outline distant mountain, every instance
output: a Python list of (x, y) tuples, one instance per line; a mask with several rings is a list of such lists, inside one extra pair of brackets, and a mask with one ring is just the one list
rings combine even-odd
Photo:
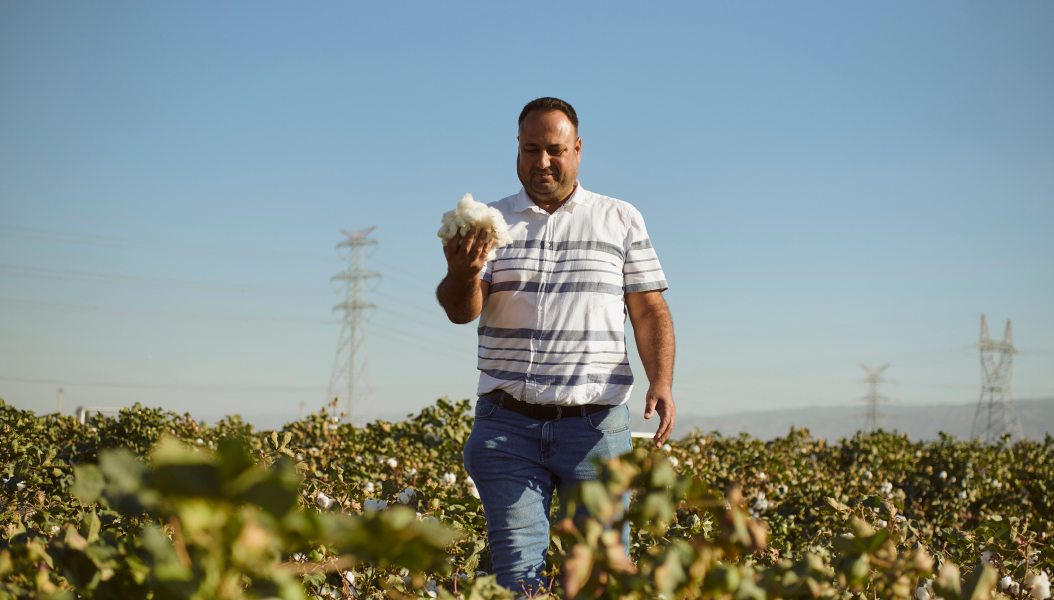
[[(710, 416), (686, 414), (678, 414), (673, 438), (677, 439), (686, 435), (696, 428), (708, 432), (715, 430), (726, 436), (735, 435), (742, 431), (764, 440), (786, 436), (791, 427), (805, 426), (817, 438), (835, 439), (851, 436), (863, 427), (863, 404), (850, 406), (806, 407), (783, 410), (752, 411)], [(977, 405), (973, 403), (957, 405), (906, 405), (891, 403), (883, 405), (882, 409), (886, 416), (881, 422), (881, 427), (888, 431), (895, 430), (909, 435), (912, 439), (931, 440), (938, 438), (941, 431), (963, 439), (969, 438)], [(1026, 437), (1041, 440), (1049, 433), (1054, 435), (1054, 398), (1035, 400), (1017, 400), (1016, 403)], [(631, 418), (631, 429), (635, 431), (654, 431), (657, 426), (656, 417), (647, 422), (641, 415), (633, 414)]]

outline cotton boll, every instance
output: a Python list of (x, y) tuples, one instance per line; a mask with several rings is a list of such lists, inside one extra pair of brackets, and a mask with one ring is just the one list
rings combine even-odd
[(430, 579), (426, 584), (425, 591), (427, 595), (433, 598), (437, 597), (438, 593), (438, 584), (434, 579)]
[(662, 450), (666, 452), (670, 452), (672, 449), (671, 445), (667, 443), (662, 446)]
[(961, 491), (957, 493), (957, 498), (960, 499), (966, 499), (967, 497), (967, 495), (965, 491)]
[(996, 553), (990, 550), (987, 550), (982, 553), (981, 559), (981, 563), (987, 565), (991, 566), (995, 566), (995, 561)]
[(940, 479), (944, 480), (947, 479), (947, 472), (943, 470), (939, 472), (939, 475)]
[(439, 519), (434, 516), (430, 515), (422, 518), (423, 523), (424, 522), (429, 522), (435, 524), (439, 524)]
[(387, 465), (392, 468), (396, 468), (398, 466), (398, 462), (397, 460), (393, 458), (389, 458), (386, 462)]
[(316, 497), (315, 501), (317, 506), (321, 509), (326, 510), (330, 508), (334, 503), (332, 499), (325, 494), (320, 492)]
[(449, 487), (453, 486), (456, 482), (456, 476), (452, 473), (448, 472), (443, 475), (441, 479), (441, 485), (444, 487)]
[(690, 451), (693, 453), (698, 453), (702, 450), (701, 449), (699, 445), (695, 445), (691, 446)]
[(480, 498), (478, 490), (472, 478), (467, 476), (466, 483), (469, 488), (469, 492), (474, 498), (478, 499)]
[(679, 464), (678, 458), (672, 456), (668, 458), (668, 459), (670, 463), (673, 467), (677, 467)]
[(888, 522), (885, 520), (879, 519), (875, 521), (875, 525), (880, 529), (884, 529), (888, 527)]
[(399, 493), (397, 500), (399, 503), (404, 505), (409, 504), (416, 499), (416, 492), (411, 488), (407, 488)]
[(375, 490), (375, 486), (373, 482), (368, 482), (365, 484), (365, 488), (368, 493), (373, 493)]
[(486, 259), (494, 260), (496, 256), (494, 250), (512, 244), (512, 239), (502, 213), (494, 208), (475, 201), (470, 194), (466, 194), (459, 202), (455, 209), (444, 214), (438, 235), (445, 243), (458, 234), (465, 235), (472, 226), (487, 232), (489, 240), (494, 240), (494, 247)]
[(1029, 594), (1033, 600), (1044, 600), (1051, 597), (1050, 590), (1050, 583), (1048, 575), (1044, 572), (1030, 573), (1024, 580), (1025, 587), (1029, 590)]
[(868, 470), (866, 470), (863, 474), (865, 478), (870, 480), (873, 476), (871, 472)]

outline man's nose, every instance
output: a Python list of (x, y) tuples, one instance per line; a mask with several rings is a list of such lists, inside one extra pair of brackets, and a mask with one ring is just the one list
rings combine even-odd
[(537, 163), (538, 169), (548, 169), (550, 165), (550, 158), (547, 152), (543, 151), (539, 153), (539, 157)]

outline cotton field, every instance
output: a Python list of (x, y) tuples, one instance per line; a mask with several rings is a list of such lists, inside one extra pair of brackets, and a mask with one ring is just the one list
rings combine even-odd
[[(213, 426), (167, 412), (135, 406), (113, 419), (94, 415), (85, 426), (70, 417), (40, 416), (0, 404), (0, 424), (5, 442), (0, 449), (0, 598), (464, 598), (513, 598), (490, 575), (485, 516), (475, 484), (465, 473), (460, 451), (472, 428), (470, 402), (441, 400), (403, 422), (332, 426), (332, 415), (321, 412), (276, 431), (257, 431), (234, 416)], [(976, 600), (995, 597), (1042, 600), (1050, 597), (1054, 492), (1054, 439), (985, 445), (947, 438), (917, 443), (895, 433), (860, 434), (845, 440), (820, 440), (799, 429), (770, 441), (699, 432), (655, 450), (639, 442), (636, 452), (601, 467), (599, 482), (553, 502), (553, 539), (549, 553), (553, 596), (561, 598), (774, 598)], [(630, 555), (603, 527), (631, 526)], [(579, 508), (592, 516), (569, 520), (561, 516)], [(628, 492), (634, 498), (627, 513), (618, 499)]]

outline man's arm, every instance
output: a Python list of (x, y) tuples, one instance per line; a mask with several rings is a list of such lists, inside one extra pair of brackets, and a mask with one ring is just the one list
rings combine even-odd
[(660, 291), (630, 292), (625, 297), (629, 315), (633, 326), (637, 348), (650, 384), (646, 397), (645, 418), (649, 420), (656, 411), (660, 415), (659, 427), (653, 439), (656, 446), (661, 446), (672, 434), (676, 410), (672, 395), (672, 387), (675, 344), (672, 320), (668, 307)]
[(480, 279), (479, 275), (493, 244), (485, 233), (478, 235), (475, 228), (471, 228), (463, 238), (459, 233), (443, 246), (448, 265), (447, 275), (440, 283), (436, 291), (437, 300), (444, 309), (450, 321), (459, 324), (469, 323), (478, 317), (489, 293), (489, 283)]

